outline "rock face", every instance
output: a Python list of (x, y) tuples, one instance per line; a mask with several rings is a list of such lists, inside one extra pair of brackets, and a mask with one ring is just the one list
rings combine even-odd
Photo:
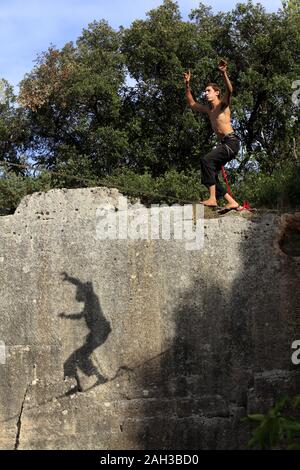
[(270, 214), (251, 220), (238, 216), (196, 221), (204, 225), (204, 245), (201, 249), (187, 250), (185, 240), (99, 239), (99, 207), (105, 203), (113, 215), (118, 213), (119, 203), (126, 200), (116, 189), (91, 188), (71, 190), (54, 190), (25, 197), (15, 214), (0, 218), (1, 333), (2, 355), (0, 366), (0, 449), (245, 449), (251, 429), (240, 419), (249, 412), (266, 411), (281, 395), (300, 393), (300, 366), (292, 363), (292, 342), (300, 340), (299, 239), (297, 228), (298, 213), (281, 217)]

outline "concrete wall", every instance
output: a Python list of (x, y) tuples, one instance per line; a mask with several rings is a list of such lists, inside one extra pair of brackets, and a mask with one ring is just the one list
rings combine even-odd
[(264, 411), (285, 393), (300, 393), (300, 366), (291, 364), (292, 342), (300, 337), (300, 302), (299, 283), (300, 263), (297, 228), (288, 229), (300, 214), (281, 216), (270, 214), (248, 220), (239, 215), (204, 220), (204, 248), (199, 250), (188, 251), (184, 240), (101, 240), (96, 237), (97, 209), (103, 201), (110, 205), (113, 214), (123, 196), (117, 191), (104, 188), (53, 190), (24, 198), (15, 214), (0, 218), (0, 264), (1, 314), (0, 339), (6, 344), (6, 363), (0, 366), (0, 449), (233, 449), (244, 448), (250, 435), (248, 426), (240, 420), (247, 412)]

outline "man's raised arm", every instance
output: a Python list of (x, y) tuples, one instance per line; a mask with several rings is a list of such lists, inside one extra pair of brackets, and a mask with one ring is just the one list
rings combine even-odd
[(218, 68), (220, 70), (223, 75), (224, 80), (226, 88), (226, 91), (224, 96), (222, 99), (223, 104), (226, 106), (230, 106), (232, 93), (233, 92), (233, 88), (229, 78), (227, 74), (227, 62), (223, 59), (219, 61)]
[(198, 112), (205, 113), (207, 112), (207, 106), (201, 104), (194, 100), (194, 99), (191, 92), (190, 86), (190, 82), (191, 74), (189, 70), (188, 72), (184, 72), (184, 75), (183, 75), (185, 83), (186, 89), (186, 97), (188, 105), (191, 109), (197, 110)]

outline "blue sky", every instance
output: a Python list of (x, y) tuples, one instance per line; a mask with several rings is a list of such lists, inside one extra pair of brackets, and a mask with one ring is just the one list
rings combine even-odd
[[(94, 20), (106, 19), (112, 27), (117, 29), (120, 25), (129, 26), (135, 19), (144, 18), (147, 11), (162, 4), (164, 0), (0, 0), (0, 78), (6, 79), (15, 86), (20, 82), (26, 72), (31, 70), (37, 54), (47, 49), (51, 43), (60, 48), (68, 41), (75, 41), (85, 27)], [(214, 0), (208, 1), (202, 0), (205, 4), (213, 6), (214, 11), (230, 10), (238, 2), (234, 0)], [(183, 17), (187, 19), (188, 13), (199, 5), (199, 0), (177, 0)], [(260, 3), (264, 5), (268, 11), (277, 11), (281, 6), (281, 0), (261, 0)]]

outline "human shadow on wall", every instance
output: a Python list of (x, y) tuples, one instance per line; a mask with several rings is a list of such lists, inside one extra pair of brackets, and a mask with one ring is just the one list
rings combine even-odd
[(110, 323), (104, 316), (98, 297), (94, 291), (92, 282), (83, 283), (79, 279), (69, 276), (66, 272), (62, 272), (63, 280), (76, 286), (76, 301), (85, 303), (82, 312), (71, 314), (60, 313), (58, 316), (63, 319), (77, 320), (84, 319), (90, 332), (86, 337), (84, 344), (73, 352), (64, 363), (64, 377), (74, 377), (77, 383), (77, 389), (72, 389), (67, 395), (77, 392), (83, 391), (78, 374), (78, 370), (82, 371), (87, 377), (95, 376), (97, 380), (94, 386), (107, 382), (107, 380), (99, 371), (90, 357), (94, 350), (100, 346), (106, 341), (111, 329)]

